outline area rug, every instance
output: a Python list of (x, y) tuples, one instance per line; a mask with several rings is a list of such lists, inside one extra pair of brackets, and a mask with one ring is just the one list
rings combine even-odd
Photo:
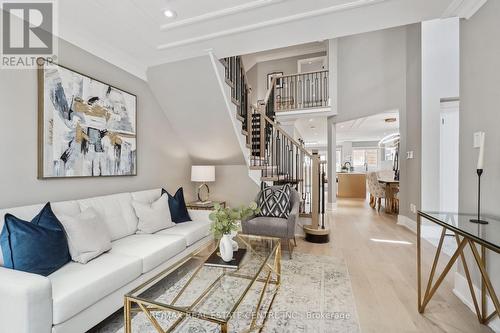
[[(332, 257), (311, 255), (296, 252), (291, 261), (285, 253), (282, 263), (282, 282), (264, 326), (262, 332), (303, 332), (307, 333), (328, 332), (356, 333), (360, 331), (348, 270), (343, 259)], [(229, 332), (243, 332), (249, 325), (251, 318), (252, 305), (257, 304), (260, 288), (256, 287), (250, 290), (248, 294), (229, 323)], [(149, 297), (161, 300), (167, 298), (169, 294), (174, 295), (183, 279), (187, 279), (195, 267), (188, 267), (183, 278), (176, 283), (166, 279), (147, 292)], [(193, 318), (176, 327), (175, 332), (202, 333), (213, 333), (220, 332), (219, 326), (197, 319)], [(123, 322), (123, 313), (119, 311), (88, 332), (95, 333), (124, 333)], [(156, 333), (155, 329), (141, 312), (132, 318), (132, 332)], [(176, 320), (175, 316), (165, 314), (154, 316), (165, 329)], [(226, 290), (239, 287), (228, 285)], [(206, 306), (219, 306), (214, 303)], [(271, 297), (267, 297), (266, 302), (270, 301)]]

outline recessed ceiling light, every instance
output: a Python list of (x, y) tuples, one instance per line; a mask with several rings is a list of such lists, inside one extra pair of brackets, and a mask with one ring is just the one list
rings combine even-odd
[(171, 19), (176, 17), (177, 16), (176, 12), (170, 9), (165, 9), (164, 12), (163, 12), (166, 17)]
[(397, 118), (395, 117), (390, 117), (392, 118), (387, 118), (383, 120), (387, 123), (392, 123), (397, 121)]
[(313, 118), (311, 118), (310, 117), (309, 122), (312, 122), (313, 120)]

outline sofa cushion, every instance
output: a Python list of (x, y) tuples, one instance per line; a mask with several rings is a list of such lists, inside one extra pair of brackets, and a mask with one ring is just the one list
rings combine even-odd
[(186, 247), (186, 241), (182, 236), (172, 235), (161, 235), (135, 234), (113, 242), (112, 245), (111, 254), (118, 254), (130, 256), (138, 258), (142, 260), (142, 272), (145, 273), (153, 269), (172, 257), (183, 251)]
[(150, 203), (133, 200), (132, 204), (138, 219), (137, 233), (142, 233), (149, 234), (154, 233), (160, 230), (175, 226), (175, 223), (172, 222), (168, 203), (168, 196), (165, 194), (158, 199)]
[[(11, 214), (21, 219), (25, 220), (30, 221), (41, 211), (45, 204), (39, 204), (35, 205), (25, 206), (20, 207), (3, 209), (0, 210), (0, 231), (3, 227), (4, 223), (4, 218), (7, 213)], [(80, 213), (80, 209), (78, 203), (75, 201), (65, 201), (63, 202), (57, 202), (51, 203), (52, 210), (57, 217), (63, 214), (72, 216)], [(0, 248), (0, 266), (4, 265), (3, 259), (3, 255)]]
[(10, 214), (5, 214), (5, 222), (0, 237), (0, 243), (4, 257), (5, 267), (46, 276), (59, 269), (71, 260), (66, 235), (63, 227), (61, 223), (52, 211), (50, 203), (47, 203), (37, 215), (29, 222), (16, 217)]
[(129, 193), (120, 193), (122, 194), (117, 194), (80, 200), (78, 202), (82, 211), (91, 207), (95, 209), (102, 219), (108, 228), (112, 240), (116, 240), (135, 233), (137, 229), (138, 220), (131, 203), (132, 201), (132, 195)]
[(191, 245), (210, 234), (210, 223), (207, 221), (191, 221), (178, 224), (174, 227), (157, 232), (156, 235), (176, 235), (184, 237), (186, 240), (187, 246)]
[(162, 194), (168, 194), (168, 201), (171, 215), (173, 223), (181, 223), (191, 221), (185, 202), (183, 191), (183, 187), (180, 187), (173, 196), (164, 189), (162, 189)]
[(53, 312), (53, 324), (57, 325), (67, 320), (111, 293), (137, 278), (141, 275), (141, 260), (137, 258), (123, 255), (106, 253), (86, 264), (82, 264), (74, 262), (69, 263), (57, 271), (48, 276), (52, 284)]
[(151, 203), (159, 199), (162, 194), (162, 188), (158, 188), (156, 189), (139, 191), (131, 193), (133, 201), (137, 201), (147, 203)]
[(243, 232), (246, 234), (262, 235), (276, 237), (286, 237), (288, 228), (288, 220), (283, 218), (269, 217), (256, 217), (248, 221), (243, 224)]
[(97, 212), (93, 208), (89, 208), (75, 216), (60, 215), (59, 218), (65, 229), (68, 240), (69, 248), (72, 260), (84, 264), (111, 249), (111, 239), (107, 226), (101, 221)]

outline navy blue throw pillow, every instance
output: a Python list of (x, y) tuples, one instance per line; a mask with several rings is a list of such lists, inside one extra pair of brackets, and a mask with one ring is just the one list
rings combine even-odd
[(188, 213), (183, 193), (183, 189), (181, 186), (176, 192), (174, 196), (170, 195), (165, 189), (162, 189), (162, 195), (167, 192), (168, 198), (168, 202), (172, 221), (175, 223), (180, 223), (184, 222), (191, 221), (191, 219)]
[(37, 216), (34, 217), (31, 222), (24, 221), (10, 214), (5, 214), (5, 223), (2, 231), (0, 235), (0, 245), (2, 250), (4, 261), (4, 267), (47, 276), (62, 267), (71, 260), (66, 235), (62, 225), (53, 212), (49, 203), (47, 203)]

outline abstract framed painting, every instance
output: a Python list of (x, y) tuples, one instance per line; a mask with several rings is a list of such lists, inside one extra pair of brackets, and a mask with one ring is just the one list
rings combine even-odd
[(132, 176), (137, 175), (137, 97), (130, 93), (60, 65), (38, 59), (38, 179), (82, 177)]

